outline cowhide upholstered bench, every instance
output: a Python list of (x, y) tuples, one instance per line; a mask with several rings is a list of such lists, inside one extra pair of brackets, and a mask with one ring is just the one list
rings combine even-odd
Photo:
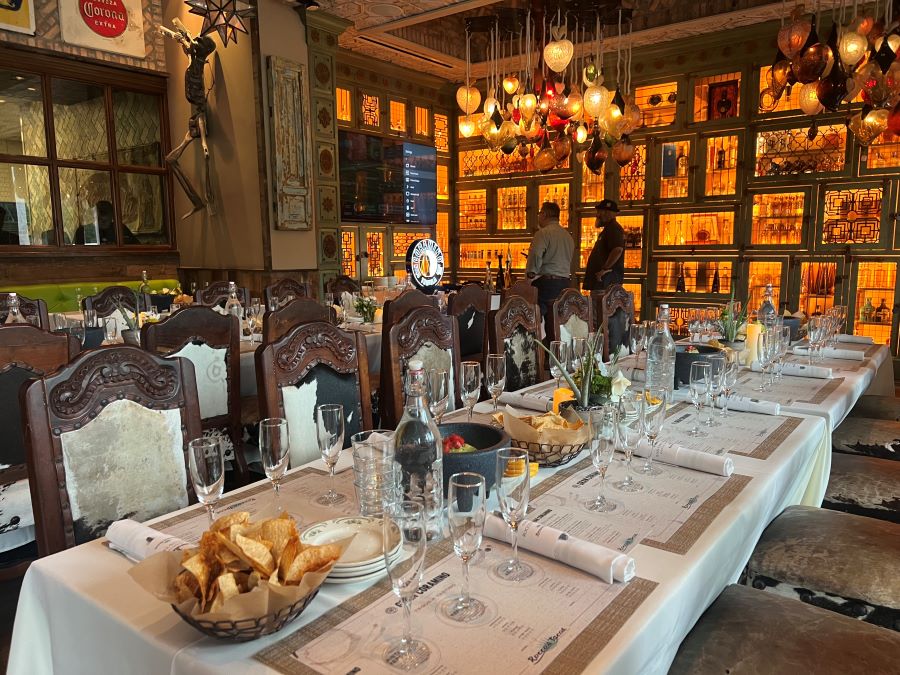
[(823, 503), (824, 508), (888, 521), (894, 523), (900, 523), (900, 462), (870, 457), (837, 453), (833, 453), (831, 471)]
[(835, 452), (854, 455), (860, 455), (888, 460), (900, 460), (900, 421), (865, 417), (849, 416), (832, 432), (832, 447)]
[(734, 675), (768, 673), (881, 673), (895, 672), (900, 658), (900, 634), (844, 617), (810, 605), (738, 585), (733, 585), (726, 588), (702, 616), (682, 643), (669, 671), (669, 675)]
[(807, 506), (793, 506), (786, 509), (765, 529), (749, 561), (741, 581), (746, 585), (774, 594), (802, 601), (862, 621), (900, 632), (900, 574), (897, 569), (900, 558), (900, 525), (876, 519)]

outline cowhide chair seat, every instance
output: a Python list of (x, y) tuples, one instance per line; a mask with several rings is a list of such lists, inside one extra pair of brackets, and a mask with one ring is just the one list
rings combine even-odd
[(850, 413), (850, 417), (858, 417), (876, 420), (887, 420), (896, 422), (900, 422), (900, 398), (893, 396), (863, 395), (859, 399)]
[(880, 519), (895, 523), (900, 523), (900, 462), (861, 456), (837, 453), (833, 453), (831, 472), (823, 503), (824, 508)]
[[(875, 519), (806, 506), (791, 506), (780, 514), (765, 530), (748, 563), (741, 581), (746, 585), (824, 608), (855, 619), (894, 630), (900, 630), (900, 575), (897, 570), (900, 559), (900, 525)], [(787, 625), (770, 618), (765, 622), (773, 626)], [(813, 672), (806, 664), (804, 672)], [(841, 672), (832, 668), (829, 672)]]
[(858, 417), (850, 415), (832, 432), (832, 449), (838, 453), (842, 453), (872, 457), (890, 460), (900, 460), (900, 421), (865, 417)]
[(900, 654), (900, 635), (834, 614), (815, 607), (737, 585), (726, 588), (701, 617), (682, 643), (669, 671), (669, 675), (756, 675), (762, 673), (880, 673), (895, 672)]

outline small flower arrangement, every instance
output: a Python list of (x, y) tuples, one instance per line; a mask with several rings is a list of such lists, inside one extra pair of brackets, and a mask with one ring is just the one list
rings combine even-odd
[(730, 299), (723, 309), (720, 317), (721, 331), (724, 339), (729, 342), (735, 342), (745, 323), (747, 318), (747, 308), (745, 302), (739, 311), (736, 308), (736, 304), (734, 298), (734, 292), (733, 288)]
[(373, 298), (360, 295), (355, 297), (353, 305), (354, 308), (361, 317), (364, 323), (373, 323), (377, 307), (377, 304), (374, 298)]
[[(602, 344), (603, 334), (598, 332), (586, 340), (586, 353), (578, 370), (570, 375), (552, 353), (540, 341), (536, 342), (549, 356), (556, 367), (560, 368), (562, 375), (573, 392), (576, 404), (583, 409), (610, 401), (616, 402), (631, 383), (617, 368), (618, 352), (614, 353), (609, 364), (604, 363), (597, 353)], [(586, 381), (590, 386), (583, 386)]]

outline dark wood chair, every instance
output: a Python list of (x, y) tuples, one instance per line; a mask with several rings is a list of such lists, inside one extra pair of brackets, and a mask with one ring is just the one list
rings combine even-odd
[(0, 515), (0, 582), (21, 577), (29, 565), (37, 556), (37, 548), (30, 531), (34, 529), (34, 518), (29, 484), (21, 406), (19, 397), (22, 383), (63, 367), (79, 352), (80, 346), (74, 337), (64, 334), (53, 334), (30, 325), (18, 324), (0, 327), (0, 463), (8, 468), (0, 470)]
[(383, 307), (383, 324), (388, 329), (412, 309), (420, 307), (431, 307), (438, 308), (437, 297), (427, 295), (416, 289), (407, 289), (394, 299), (385, 301)]
[(448, 315), (455, 317), (457, 321), (460, 344), (461, 360), (473, 360), (483, 364), (488, 351), (488, 341), (487, 320), (490, 309), (491, 294), (478, 285), (463, 285), (459, 291), (450, 295), (448, 301)]
[[(43, 330), (50, 331), (50, 326), (48, 309), (45, 301), (41, 299), (31, 299), (18, 294), (20, 313), (35, 325)], [(8, 299), (11, 292), (0, 292), (0, 324), (4, 323), (8, 315)]]
[(604, 341), (603, 356), (604, 360), (609, 361), (611, 351), (621, 345), (627, 346), (629, 338), (628, 331), (634, 320), (634, 295), (618, 283), (610, 286), (600, 298), (600, 329), (605, 337)]
[(311, 298), (312, 294), (308, 284), (300, 282), (290, 278), (286, 278), (264, 288), (266, 309), (280, 308), (295, 299), (302, 298)]
[(413, 308), (389, 329), (387, 359), (382, 361), (381, 427), (393, 428), (400, 419), (405, 401), (404, 382), (407, 363), (414, 358), (422, 360), (426, 371), (443, 368), (450, 372), (454, 409), (461, 406), (458, 383), (458, 375), (460, 371), (460, 357), (459, 340), (456, 321), (451, 317), (443, 315), (433, 306)]
[(355, 293), (359, 293), (361, 288), (359, 283), (352, 278), (346, 275), (339, 275), (329, 280), (326, 284), (326, 292), (334, 294), (338, 296), (344, 292)]
[(120, 306), (132, 313), (136, 311), (148, 311), (151, 305), (151, 299), (149, 294), (137, 292), (125, 286), (108, 286), (95, 295), (84, 297), (81, 303), (83, 309), (96, 311), (98, 318), (107, 317), (116, 313)]
[(544, 380), (544, 353), (536, 343), (540, 340), (541, 320), (539, 308), (535, 303), (530, 303), (520, 296), (512, 295), (492, 314), (489, 325), (490, 348), (492, 353), (504, 353), (506, 357), (506, 391), (515, 391), (536, 384)]
[(573, 337), (587, 338), (592, 328), (590, 300), (575, 289), (570, 288), (564, 290), (552, 305), (550, 315), (551, 335), (553, 340), (557, 340), (569, 343)]
[(295, 326), (283, 336), (255, 352), (260, 417), (284, 417), (288, 422), (292, 466), (297, 466), (320, 457), (315, 430), (315, 410), (317, 405), (325, 403), (341, 403), (345, 413), (345, 445), (349, 445), (353, 433), (373, 428), (365, 335), (358, 332), (344, 331), (328, 322), (317, 321)]
[[(206, 288), (198, 289), (196, 293), (195, 302), (197, 304), (211, 307), (220, 306), (224, 306), (229, 296), (229, 292), (230, 282), (228, 280), (211, 282)], [(237, 286), (238, 297), (242, 305), (245, 309), (249, 306), (251, 298), (248, 288)]]
[(189, 441), (202, 435), (194, 368), (187, 360), (162, 358), (136, 347), (122, 345), (84, 352), (55, 373), (25, 385), (22, 395), (29, 478), (35, 515), (38, 552), (43, 556), (101, 537), (112, 522), (126, 516), (141, 522), (196, 502), (190, 475), (187, 453)]
[(225, 444), (227, 460), (234, 461), (238, 482), (246, 483), (249, 475), (244, 450), (241, 416), (240, 375), (240, 337), (238, 321), (234, 316), (220, 314), (209, 307), (189, 306), (158, 322), (144, 325), (141, 332), (141, 345), (147, 351), (165, 357), (181, 357), (190, 361), (194, 367), (203, 432), (207, 435), (214, 435), (230, 442)]
[(509, 288), (501, 290), (501, 305), (511, 296), (518, 296), (522, 297), (530, 304), (538, 304), (538, 292), (536, 287), (532, 285), (531, 281), (524, 279), (520, 279), (512, 284)]
[(333, 311), (311, 298), (303, 297), (294, 300), (274, 311), (267, 311), (263, 318), (263, 343), (269, 343), (278, 340), (293, 328), (298, 325), (315, 321), (331, 322)]

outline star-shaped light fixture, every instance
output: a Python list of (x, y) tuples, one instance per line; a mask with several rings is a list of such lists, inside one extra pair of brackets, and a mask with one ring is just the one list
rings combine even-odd
[(200, 35), (205, 36), (216, 30), (224, 46), (227, 47), (229, 40), (237, 43), (237, 32), (247, 34), (247, 28), (244, 22), (244, 18), (252, 18), (255, 14), (255, 8), (238, 0), (186, 0), (190, 13), (200, 16), (204, 19)]

